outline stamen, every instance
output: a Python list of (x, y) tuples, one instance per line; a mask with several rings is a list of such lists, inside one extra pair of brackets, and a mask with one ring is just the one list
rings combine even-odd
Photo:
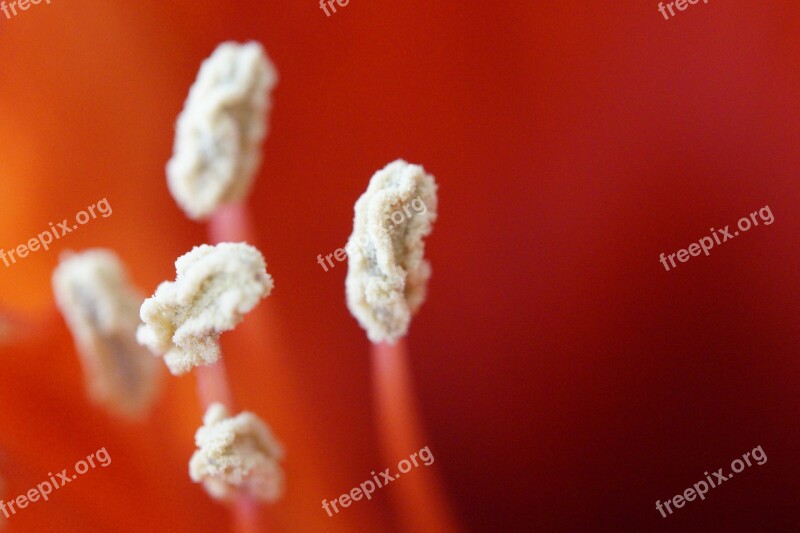
[(246, 411), (232, 418), (223, 404), (215, 403), (210, 406), (204, 417), (204, 424), (196, 433), (197, 450), (190, 461), (190, 476), (193, 481), (203, 484), (206, 490), (213, 498), (224, 501), (230, 501), (243, 494), (264, 502), (273, 502), (280, 498), (284, 489), (284, 475), (279, 463), (284, 457), (283, 449), (264, 422), (252, 413)]
[(154, 353), (163, 356), (170, 371), (175, 375), (183, 374), (197, 366), (213, 364), (220, 358), (219, 336), (224, 331), (232, 330), (259, 301), (269, 295), (273, 287), (273, 280), (267, 273), (264, 258), (256, 248), (244, 243), (222, 243), (216, 246), (204, 245), (196, 247), (176, 261), (176, 282), (164, 282), (157, 288), (156, 293), (142, 304), (140, 315), (143, 322), (137, 333), (137, 339)]
[(242, 45), (232, 42), (225, 42), (220, 45), (202, 65), (177, 122), (174, 153), (166, 168), (169, 188), (176, 201), (191, 219), (200, 220), (207, 218), (220, 204), (239, 201), (247, 195), (261, 160), (261, 145), (267, 133), (267, 114), (271, 105), (270, 92), (277, 82), (277, 72), (259, 43), (252, 42)]
[(131, 286), (123, 265), (114, 253), (108, 250), (96, 249), (77, 254), (65, 254), (53, 274), (53, 288), (57, 304), (71, 331), (83, 365), (89, 394), (97, 402), (117, 414), (135, 418), (145, 413), (153, 403), (161, 376), (157, 361), (145, 350), (136, 343), (135, 336), (138, 323), (138, 309), (143, 299), (142, 295)]
[[(347, 303), (351, 312), (365, 330), (371, 342), (394, 342), (407, 333), (411, 318), (424, 301), (427, 282), (431, 273), (430, 265), (424, 258), (424, 238), (429, 235), (437, 215), (436, 183), (433, 177), (425, 172), (422, 167), (399, 160), (388, 165), (373, 176), (366, 191), (355, 204), (354, 230), (346, 246), (349, 263), (346, 284)], [(407, 207), (417, 200), (421, 208), (412, 212)]]
[[(426, 445), (413, 394), (404, 339), (409, 327), (411, 318), (424, 301), (431, 267), (424, 257), (424, 238), (430, 234), (437, 215), (437, 187), (434, 178), (420, 167), (398, 159), (373, 175), (366, 192), (356, 201), (354, 228), (346, 247), (349, 261), (346, 288), (348, 307), (372, 341), (373, 386), (383, 454), (387, 464)], [(457, 531), (456, 522), (445, 498), (439, 478), (433, 470), (420, 475), (409, 476), (396, 489), (400, 512), (410, 531)]]

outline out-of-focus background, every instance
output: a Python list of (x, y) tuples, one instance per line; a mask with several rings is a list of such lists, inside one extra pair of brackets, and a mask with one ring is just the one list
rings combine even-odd
[[(261, 41), (280, 72), (263, 164), (250, 200), (259, 239), (277, 288), (263, 305), (270, 318), (269, 344), (252, 347), (237, 330), (223, 340), (237, 403), (264, 416), (287, 447), (287, 497), (264, 514), (274, 531), (398, 531), (391, 486), (329, 518), (320, 506), (388, 466), (379, 452), (369, 381), (368, 343), (344, 305), (344, 262), (325, 273), (316, 261), (344, 244), (352, 226), (352, 207), (374, 171), (399, 157), (425, 165), (440, 184), (440, 218), (426, 248), (434, 270), (427, 301), (413, 323), (409, 339), (413, 377), (435, 463), (464, 529), (475, 531), (571, 530), (794, 531), (798, 522), (799, 284), (800, 64), (796, 1), (701, 1), (665, 21), (654, 2), (402, 2), (353, 0), (328, 18), (314, 0), (283, 2), (140, 1), (132, 3), (52, 0), (0, 21), (0, 248), (11, 249), (106, 197), (114, 215), (90, 223), (8, 268), (0, 263), (0, 307), (22, 325), (0, 347), (0, 472), (9, 499), (103, 446), (114, 460), (5, 521), (8, 531), (229, 531), (230, 515), (189, 481), (186, 466), (201, 417), (191, 377), (171, 378), (151, 418), (139, 426), (115, 421), (87, 401), (73, 344), (53, 302), (49, 278), (61, 251), (105, 245), (119, 252), (144, 292), (174, 276), (173, 260), (206, 239), (205, 227), (187, 220), (167, 192), (163, 166), (171, 154), (174, 123), (200, 64), (222, 40)], [(657, 260), (766, 205), (776, 219), (667, 272)], [(654, 508), (760, 444), (768, 458), (664, 519)]]

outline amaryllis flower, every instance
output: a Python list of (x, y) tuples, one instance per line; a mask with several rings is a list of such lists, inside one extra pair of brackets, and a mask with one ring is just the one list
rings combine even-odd
[[(16, 2), (0, 15), (0, 284), (0, 529), (39, 532), (238, 531), (254, 523), (262, 531), (431, 531), (436, 509), (451, 509), (455, 527), (471, 531), (648, 531), (677, 524), (692, 530), (796, 529), (797, 423), (800, 381), (796, 245), (800, 124), (797, 20), (797, 2), (701, 2), (665, 21), (655, 3), (522, 2), (486, 4), (353, 1), (326, 16), (316, 2), (176, 0)], [(167, 378), (141, 421), (115, 417), (89, 396), (76, 342), (56, 305), (50, 280), (63, 251), (112, 250), (145, 298), (175, 276), (174, 261), (195, 246), (247, 242), (266, 257), (276, 289), (219, 338), (220, 363)], [(377, 170), (400, 158), (423, 166), (438, 182), (437, 221), (425, 247), (425, 299), (397, 344), (373, 343), (348, 310), (345, 289), (355, 204)], [(231, 417), (247, 411), (262, 420), (283, 448), (281, 496), (267, 504), (244, 496), (216, 499), (190, 477), (189, 465), (208, 404), (221, 400)], [(202, 108), (222, 126), (178, 121), (203, 64), (222, 43), (259, 43), (270, 63), (254, 61), (220, 74), (249, 88), (271, 88), (263, 101), (240, 91), (230, 107)], [(759, 226), (667, 273), (657, 259), (662, 252), (672, 253), (768, 204), (775, 223)], [(663, 519), (655, 507), (757, 445), (769, 458)], [(209, 178), (219, 186), (193, 212), (171, 195), (166, 166), (176, 155), (176, 136), (188, 131), (190, 151), (177, 153), (183, 178)], [(44, 483), (59, 483), (46, 500), (28, 501), (29, 491)], [(106, 217), (87, 208), (104, 199), (114, 211)], [(1, 506), (13, 501), (17, 511), (6, 519)], [(58, 231), (45, 249), (38, 236)]]

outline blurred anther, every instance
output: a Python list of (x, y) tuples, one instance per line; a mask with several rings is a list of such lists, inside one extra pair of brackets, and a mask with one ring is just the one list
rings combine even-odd
[(101, 249), (94, 249), (81, 253), (65, 254), (53, 274), (53, 286), (56, 302), (72, 333), (83, 366), (89, 395), (98, 403), (115, 413), (134, 418), (143, 415), (152, 404), (159, 384), (161, 372), (157, 360), (138, 344), (135, 337), (139, 322), (138, 313), (143, 297), (130, 283), (123, 264), (112, 251)]
[(267, 133), (267, 115), (271, 105), (270, 92), (277, 82), (277, 72), (259, 43), (251, 42), (242, 45), (232, 42), (225, 42), (220, 45), (202, 65), (177, 122), (173, 156), (166, 166), (169, 188), (175, 200), (190, 218), (200, 220), (207, 218), (222, 204), (242, 200), (248, 193), (261, 160), (261, 145)]

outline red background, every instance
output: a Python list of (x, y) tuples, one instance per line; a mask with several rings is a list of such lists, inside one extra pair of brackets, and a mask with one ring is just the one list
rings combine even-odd
[[(229, 370), (240, 403), (268, 419), (289, 450), (287, 499), (267, 512), (274, 530), (394, 530), (390, 490), (331, 519), (318, 507), (382, 468), (370, 403), (368, 343), (343, 304), (344, 263), (325, 274), (315, 260), (343, 245), (352, 227), (352, 207), (373, 172), (398, 156), (424, 165), (440, 183), (440, 217), (427, 249), (434, 271), (428, 300), (414, 321), (409, 339), (413, 371), (431, 448), (465, 528), (477, 531), (556, 530), (796, 530), (800, 366), (797, 362), (800, 125), (797, 2), (708, 1), (664, 21), (655, 2), (400, 2), (355, 0), (328, 19), (313, 0), (285, 2), (139, 1), (132, 4), (53, 0), (0, 23), (0, 246), (10, 249), (106, 196), (114, 212), (0, 273), (0, 304), (36, 322), (37, 334), (5, 343), (0, 378), (0, 470), (11, 496), (105, 445), (115, 462), (11, 518), (9, 531), (84, 531), (88, 522), (101, 530), (221, 531), (229, 517), (187, 479), (186, 464), (200, 415), (190, 378), (172, 379), (151, 421), (141, 427), (112, 422), (85, 400), (75, 351), (53, 304), (48, 279), (62, 249), (111, 246), (126, 260), (138, 285), (148, 292), (173, 275), (173, 260), (205, 239), (204, 227), (186, 220), (166, 191), (163, 167), (171, 152), (174, 122), (200, 63), (221, 40), (261, 40), (280, 72), (264, 163), (251, 199), (259, 240), (277, 288), (265, 304), (271, 318), (269, 355), (228, 335)], [(673, 252), (765, 205), (776, 215), (773, 226), (761, 226), (666, 273), (658, 254)], [(760, 444), (769, 458), (665, 519), (653, 507)], [(292, 389), (313, 416), (301, 420), (274, 390)], [(279, 358), (296, 381), (278, 383), (269, 358)]]

